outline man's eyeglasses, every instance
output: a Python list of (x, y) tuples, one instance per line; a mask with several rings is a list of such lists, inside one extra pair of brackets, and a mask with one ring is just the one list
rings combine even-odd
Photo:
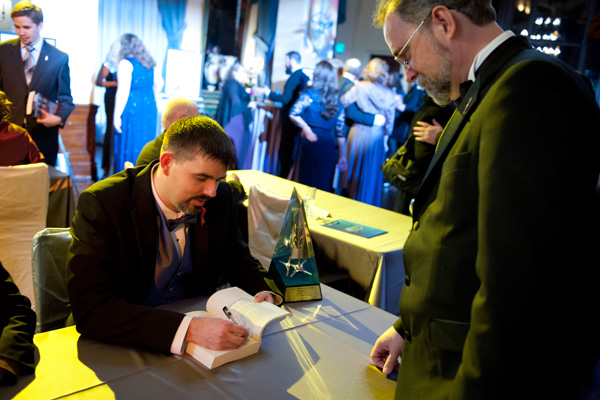
[(410, 37), (403, 47), (394, 58), (397, 62), (401, 64), (405, 67), (409, 67), (409, 63), (410, 61), (408, 58), (404, 60), (400, 59), (403, 57), (405, 49), (406, 49), (408, 45), (419, 30), (432, 13), (430, 12), (420, 23)]

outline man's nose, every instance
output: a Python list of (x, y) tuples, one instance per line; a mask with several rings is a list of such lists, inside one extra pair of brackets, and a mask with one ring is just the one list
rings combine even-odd
[(205, 185), (203, 192), (204, 195), (212, 197), (215, 197), (217, 192), (217, 188), (219, 183), (219, 181), (214, 181), (216, 182), (207, 183), (207, 185)]
[(415, 71), (409, 66), (404, 66), (404, 70), (405, 80), (409, 83), (411, 83), (416, 80), (419, 74)]

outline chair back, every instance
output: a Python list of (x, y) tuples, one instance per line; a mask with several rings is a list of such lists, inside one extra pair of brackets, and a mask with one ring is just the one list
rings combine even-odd
[(67, 263), (67, 253), (72, 237), (68, 228), (46, 228), (37, 233), (33, 239), (32, 264), (34, 292), (36, 303), (37, 325), (37, 333), (64, 327), (71, 310), (67, 287), (68, 274)]
[(248, 202), (248, 243), (251, 254), (259, 261), (264, 268), (268, 270), (273, 254), (283, 223), (290, 200), (289, 196), (284, 196), (270, 191), (258, 185), (250, 186)]
[(35, 310), (31, 263), (32, 245), (34, 235), (46, 227), (48, 204), (49, 182), (47, 165), (43, 163), (36, 163), (27, 165), (8, 167), (0, 167), (0, 259), (5, 268), (9, 272), (22, 295), (26, 296), (30, 299), (33, 309)]

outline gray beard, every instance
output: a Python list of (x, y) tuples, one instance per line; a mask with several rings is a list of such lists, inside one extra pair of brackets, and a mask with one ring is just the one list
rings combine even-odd
[(418, 76), (417, 82), (420, 86), (425, 88), (429, 96), (433, 99), (435, 103), (443, 107), (452, 102), (450, 93), (451, 91), (451, 81), (450, 81), (452, 66), (449, 51), (437, 42), (433, 40), (431, 42), (436, 50), (441, 56), (441, 64), (439, 73), (437, 78), (429, 78), (422, 75)]

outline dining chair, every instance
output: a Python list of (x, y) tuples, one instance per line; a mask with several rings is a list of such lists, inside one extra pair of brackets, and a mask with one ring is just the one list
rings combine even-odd
[(290, 200), (289, 196), (285, 196), (268, 190), (258, 185), (252, 185), (249, 190), (248, 201), (248, 243), (251, 253), (261, 264), (264, 268), (268, 270), (273, 254), (283, 223), (287, 209)]
[(70, 302), (67, 290), (68, 271), (67, 264), (67, 251), (72, 238), (69, 228), (45, 228), (34, 235), (31, 262), (37, 319), (36, 332), (43, 332), (64, 327), (71, 311)]
[(33, 238), (35, 234), (46, 227), (49, 188), (48, 167), (44, 162), (26, 165), (10, 167), (0, 167), (0, 260), (13, 279), (22, 294), (29, 298), (35, 311), (35, 302), (32, 277), (31, 259)]

